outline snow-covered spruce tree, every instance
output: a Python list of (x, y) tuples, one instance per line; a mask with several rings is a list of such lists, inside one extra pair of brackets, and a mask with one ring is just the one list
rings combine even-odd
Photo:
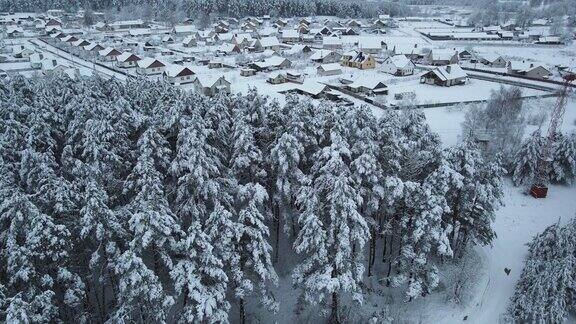
[(561, 183), (572, 184), (576, 178), (576, 133), (573, 133), (567, 136), (563, 135), (558, 136), (554, 152), (554, 158), (550, 167), (550, 179), (555, 182)]
[(445, 158), (449, 168), (456, 173), (458, 177), (450, 177), (454, 180), (447, 181), (448, 188), (445, 195), (451, 211), (445, 215), (445, 221), (452, 226), (451, 244), (452, 250), (461, 255), (469, 240), (476, 244), (490, 244), (496, 235), (492, 227), (496, 210), (503, 202), (502, 177), (505, 171), (499, 164), (498, 160), (486, 161), (482, 153), (476, 144), (469, 140), (445, 151)]
[(518, 186), (532, 184), (535, 180), (537, 176), (537, 168), (541, 154), (541, 149), (544, 141), (538, 129), (532, 133), (530, 137), (526, 139), (516, 154), (514, 161), (513, 172), (512, 177), (514, 184)]
[(111, 320), (115, 322), (124, 322), (130, 320), (143, 323), (156, 322), (163, 322), (167, 321), (168, 309), (174, 304), (173, 297), (167, 296), (156, 274), (146, 266), (142, 259), (133, 252), (129, 250), (126, 251), (115, 260), (113, 270), (118, 279), (117, 306), (111, 316)]
[(360, 200), (350, 167), (350, 149), (342, 135), (341, 124), (332, 130), (330, 143), (316, 154), (316, 161), (312, 169), (312, 184), (303, 189), (298, 201), (303, 208), (299, 217), (300, 231), (294, 245), (295, 251), (305, 257), (296, 267), (293, 274), (294, 283), (301, 288), (306, 300), (313, 304), (323, 303), (330, 306), (330, 317), (334, 322), (339, 320), (339, 304), (343, 294), (349, 293), (355, 301), (362, 301), (360, 286), (364, 269), (361, 256), (362, 247), (368, 242), (370, 235), (368, 224), (358, 210)]
[(522, 274), (516, 286), (515, 294), (511, 299), (509, 310), (510, 315), (518, 322), (543, 323), (564, 323), (569, 313), (576, 310), (574, 291), (576, 290), (576, 222), (572, 221), (564, 227), (557, 224), (550, 226), (542, 233), (536, 236), (529, 245), (529, 251)]

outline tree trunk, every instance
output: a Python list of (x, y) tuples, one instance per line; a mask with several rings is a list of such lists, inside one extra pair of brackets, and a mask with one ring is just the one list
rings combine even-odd
[(240, 324), (246, 324), (245, 317), (244, 299), (240, 297), (239, 303), (239, 316)]
[(276, 226), (275, 230), (276, 232), (275, 245), (275, 249), (274, 264), (277, 264), (279, 260), (279, 247), (281, 227), (281, 220), (280, 209), (278, 205), (279, 204), (273, 204), (273, 208), (276, 221)]
[(331, 313), (329, 323), (333, 324), (337, 324), (340, 323), (338, 313), (338, 296), (336, 292), (333, 292), (332, 294), (332, 298)]
[(384, 264), (386, 260), (387, 248), (387, 241), (388, 237), (387, 235), (383, 235), (383, 248), (382, 257), (382, 261)]

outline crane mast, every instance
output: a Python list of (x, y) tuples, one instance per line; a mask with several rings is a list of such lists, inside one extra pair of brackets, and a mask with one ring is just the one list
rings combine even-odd
[(576, 75), (572, 74), (563, 76), (564, 82), (559, 92), (557, 100), (551, 115), (551, 117), (543, 147), (541, 149), (540, 155), (537, 164), (537, 172), (536, 183), (533, 184), (530, 190), (531, 195), (536, 198), (546, 198), (548, 191), (549, 170), (550, 164), (553, 159), (553, 151), (555, 139), (558, 129), (561, 126), (568, 99), (569, 92), (572, 82), (576, 80)]

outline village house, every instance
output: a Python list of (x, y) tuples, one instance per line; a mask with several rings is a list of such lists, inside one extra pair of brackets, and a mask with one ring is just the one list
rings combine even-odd
[(72, 35), (68, 35), (61, 39), (61, 41), (67, 43), (71, 44), (79, 40), (78, 39), (78, 38)]
[(226, 55), (237, 54), (241, 52), (241, 50), (239, 46), (235, 44), (221, 44), (216, 50), (216, 54), (219, 55)]
[(447, 87), (455, 85), (461, 85), (466, 83), (468, 79), (468, 76), (460, 66), (456, 64), (451, 65), (443, 66), (438, 67), (433, 70), (429, 71), (422, 75), (419, 82), (432, 85), (446, 86)]
[(342, 59), (342, 55), (334, 51), (330, 50), (317, 50), (310, 56), (310, 60), (316, 63), (324, 64), (338, 62)]
[(45, 53), (35, 53), (29, 56), (30, 67), (33, 69), (40, 69), (42, 66), (42, 61), (47, 58), (53, 58), (53, 56), (44, 54)]
[(341, 39), (337, 37), (331, 37), (327, 36), (329, 37), (323, 37), (322, 42), (322, 47), (325, 49), (341, 49), (343, 45), (342, 39)]
[(10, 27), (6, 29), (6, 36), (9, 38), (16, 38), (21, 37), (24, 35), (24, 31), (22, 28), (18, 27)]
[(141, 75), (150, 75), (161, 74), (164, 72), (166, 65), (162, 62), (160, 60), (153, 58), (147, 57), (138, 61), (137, 62), (137, 67), (136, 72)]
[(46, 27), (55, 26), (62, 27), (62, 23), (59, 19), (53, 18), (48, 18), (43, 25), (44, 25), (45, 29)]
[(122, 53), (113, 48), (109, 47), (99, 51), (99, 55), (100, 55), (102, 61), (116, 61), (118, 56), (122, 55), (120, 54)]
[(376, 79), (372, 77), (360, 77), (344, 87), (351, 92), (357, 93), (361, 93), (369, 96), (382, 95), (386, 95), (388, 92), (388, 88), (383, 82)]
[(72, 43), (73, 46), (83, 48), (85, 46), (90, 45), (90, 42), (86, 40), (82, 39), (80, 39), (75, 42)]
[(46, 75), (65, 72), (63, 71), (70, 68), (70, 67), (64, 64), (55, 58), (53, 57), (48, 57), (50, 58), (46, 58), (41, 61), (41, 67), (42, 73)]
[(360, 51), (361, 51), (372, 54), (376, 54), (380, 53), (384, 50), (386, 50), (386, 45), (380, 38), (376, 37), (371, 37), (367, 38), (363, 38), (358, 41), (357, 45)]
[(413, 61), (416, 61), (424, 58), (423, 48), (419, 47), (417, 43), (415, 44), (396, 44), (392, 47), (391, 54), (392, 55), (397, 55), (401, 54), (406, 56), (408, 58)]
[(171, 44), (173, 44), (175, 42), (175, 38), (173, 36), (169, 35), (164, 35), (166, 36), (162, 37), (162, 43)]
[(104, 22), (97, 22), (94, 26), (95, 29), (99, 31), (108, 31), (112, 30), (111, 26), (108, 24)]
[(312, 52), (312, 48), (310, 46), (302, 44), (293, 44), (292, 47), (285, 51), (284, 50), (284, 54), (292, 56), (292, 55), (296, 56), (301, 55), (307, 55), (311, 53)]
[(257, 71), (268, 71), (272, 70), (290, 68), (293, 62), (285, 58), (277, 56), (273, 56), (268, 58), (261, 61), (250, 63), (250, 68), (251, 68)]
[(251, 34), (244, 33), (246, 34), (236, 34), (232, 37), (231, 41), (232, 43), (237, 45), (241, 48), (247, 47), (252, 45), (254, 41), (254, 40)]
[(180, 65), (171, 65), (166, 67), (163, 73), (163, 79), (170, 83), (174, 85), (178, 85), (190, 83), (194, 82), (195, 78), (195, 73), (188, 67)]
[(230, 87), (230, 82), (225, 79), (224, 76), (202, 75), (198, 75), (194, 81), (194, 87), (197, 92), (207, 96), (214, 96), (221, 93), (224, 94), (228, 94), (231, 92)]
[(283, 30), (280, 37), (282, 42), (285, 43), (295, 43), (299, 41), (300, 39), (300, 35), (298, 31), (296, 30)]
[(285, 73), (286, 72), (282, 72), (276, 71), (271, 73), (270, 73), (266, 81), (271, 84), (277, 84), (286, 83), (287, 81), (287, 77)]
[(509, 74), (528, 77), (528, 78), (541, 79), (548, 79), (552, 74), (548, 69), (539, 64), (533, 62), (517, 61), (510, 61), (507, 65), (507, 70)]
[(454, 64), (459, 63), (458, 52), (454, 50), (442, 50), (434, 49), (429, 52), (427, 58), (427, 63), (430, 65), (438, 66), (445, 65)]
[(143, 28), (148, 28), (149, 26), (142, 20), (128, 20), (126, 21), (116, 21), (112, 23), (109, 24), (111, 29), (114, 30), (125, 30)]
[(281, 45), (277, 37), (275, 36), (271, 36), (267, 37), (264, 37), (260, 39), (255, 40), (255, 44), (254, 46), (257, 51), (266, 50), (271, 50), (278, 51), (281, 49)]
[(84, 50), (90, 52), (94, 53), (98, 53), (100, 51), (104, 49), (104, 47), (99, 44), (95, 42), (84, 46)]
[(298, 86), (290, 92), (295, 92), (299, 94), (308, 96), (312, 98), (317, 99), (326, 98), (330, 96), (330, 90), (328, 86), (324, 84), (315, 81), (309, 80)]
[[(367, 69), (374, 69), (376, 66), (376, 61), (374, 57), (370, 54), (362, 52), (356, 52), (355, 56), (351, 57), (348, 55), (342, 57), (341, 64), (345, 66), (356, 68), (364, 70)], [(346, 53), (349, 54), (351, 53)]]
[(249, 68), (242, 68), (240, 71), (240, 75), (246, 77), (256, 75), (257, 71), (255, 69)]
[(361, 34), (353, 28), (344, 28), (340, 30), (341, 35), (348, 36), (357, 36)]
[(329, 76), (342, 74), (342, 68), (340, 64), (338, 63), (332, 63), (328, 64), (323, 64), (317, 67), (317, 74), (321, 76)]
[(116, 58), (117, 63), (116, 64), (118, 67), (123, 68), (128, 68), (135, 67), (137, 66), (137, 62), (141, 60), (141, 58), (133, 53), (129, 52), (124, 52)]
[(263, 27), (265, 28), (258, 29), (256, 33), (259, 38), (269, 37), (278, 35), (278, 29), (273, 27)]
[(362, 25), (359, 21), (355, 20), (352, 20), (348, 21), (346, 25), (349, 27), (355, 28), (359, 28), (363, 26)]
[(186, 37), (185, 37), (183, 41), (182, 40), (182, 45), (185, 47), (190, 48), (188, 47), (193, 47), (197, 45), (197, 41), (195, 35), (190, 35)]
[(397, 76), (402, 76), (413, 75), (415, 67), (414, 63), (410, 60), (404, 55), (395, 55), (387, 58), (381, 65), (380, 69), (384, 72)]
[(177, 25), (172, 28), (171, 33), (175, 35), (182, 36), (192, 35), (196, 33), (197, 31), (196, 27), (193, 25)]
[(493, 54), (483, 54), (478, 56), (478, 60), (483, 64), (496, 68), (505, 68), (507, 64), (507, 61), (501, 56)]
[(27, 46), (22, 45), (18, 45), (13, 48), (13, 57), (16, 58), (28, 58), (35, 53), (35, 50)]
[(558, 36), (543, 36), (545, 37), (541, 37), (534, 43), (538, 44), (551, 45), (563, 45), (564, 43), (564, 41)]
[(461, 50), (463, 51), (459, 51), (458, 55), (459, 59), (459, 61), (467, 61), (471, 60), (474, 56), (474, 54), (472, 51), (466, 50)]

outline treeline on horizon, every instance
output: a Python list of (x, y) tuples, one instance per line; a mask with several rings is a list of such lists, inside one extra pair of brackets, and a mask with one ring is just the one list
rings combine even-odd
[(114, 14), (123, 13), (127, 15), (143, 15), (158, 18), (174, 16), (199, 17), (211, 14), (225, 15), (235, 17), (258, 16), (266, 15), (288, 17), (299, 16), (326, 15), (344, 17), (374, 17), (381, 13), (385, 13), (395, 16), (405, 16), (414, 14), (415, 10), (402, 3), (380, 2), (353, 2), (341, 0), (168, 0), (164, 1), (158, 0), (97, 0), (93, 1), (77, 0), (0, 0), (0, 10), (18, 12), (43, 12), (49, 9), (64, 9), (70, 11), (85, 9), (104, 11)]

